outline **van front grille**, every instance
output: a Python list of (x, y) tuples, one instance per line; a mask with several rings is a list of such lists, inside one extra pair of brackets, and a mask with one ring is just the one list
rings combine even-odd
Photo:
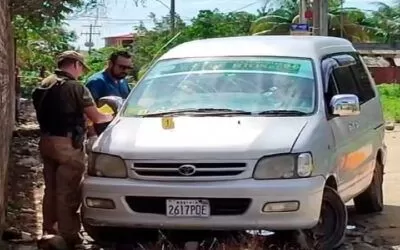
[(246, 170), (246, 163), (134, 163), (132, 169), (137, 175), (144, 176), (174, 177), (194, 177), (217, 176), (234, 176), (240, 174)]

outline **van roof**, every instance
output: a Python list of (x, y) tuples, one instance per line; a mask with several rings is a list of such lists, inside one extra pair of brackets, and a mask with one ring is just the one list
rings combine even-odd
[(178, 58), (203, 57), (239, 56), (279, 56), (300, 57), (318, 59), (327, 54), (342, 52), (351, 52), (356, 51), (350, 41), (342, 38), (323, 36), (301, 36), (279, 35), (271, 36), (244, 36), (206, 39), (196, 40), (184, 43), (173, 48), (163, 55), (159, 60)]

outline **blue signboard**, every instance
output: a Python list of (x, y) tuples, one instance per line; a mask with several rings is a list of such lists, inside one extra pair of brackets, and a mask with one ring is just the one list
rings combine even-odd
[(291, 24), (291, 31), (299, 31), (308, 32), (309, 30), (309, 25), (307, 24)]

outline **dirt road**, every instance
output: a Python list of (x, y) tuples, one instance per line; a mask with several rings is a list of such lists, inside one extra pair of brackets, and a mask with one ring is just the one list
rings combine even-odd
[[(34, 122), (34, 116), (32, 108), (29, 105), (24, 107), (25, 109), (22, 119), (23, 124), (15, 134), (12, 149), (15, 160), (15, 164), (10, 168), (9, 175), (9, 187), (8, 191), (9, 203), (7, 214), (7, 222), (9, 227), (13, 227), (24, 232), (22, 241), (27, 243), (23, 245), (9, 244), (6, 246), (0, 244), (0, 249), (27, 250), (35, 250), (34, 238), (40, 236), (41, 228), (41, 200), (43, 193), (43, 180), (41, 172), (42, 168), (37, 150), (37, 127)], [(387, 131), (386, 136), (386, 142), (389, 150), (385, 172), (384, 181), (384, 192), (385, 206), (384, 210), (381, 214), (360, 216), (355, 213), (351, 203), (349, 204), (349, 227), (346, 243), (341, 249), (357, 249), (361, 250), (376, 249), (400, 249), (400, 137), (400, 125), (393, 131)]]
[(394, 131), (386, 131), (385, 140), (388, 147), (388, 154), (384, 178), (384, 194), (385, 206), (384, 210), (381, 214), (373, 215), (356, 215), (351, 207), (349, 207), (349, 213), (350, 211), (349, 220), (365, 227), (367, 232), (367, 235), (379, 245), (383, 243), (394, 247), (398, 247), (394, 249), (400, 249), (400, 128), (398, 125)]

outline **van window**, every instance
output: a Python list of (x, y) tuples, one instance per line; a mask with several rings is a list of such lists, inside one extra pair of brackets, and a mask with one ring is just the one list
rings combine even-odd
[(372, 84), (370, 80), (366, 70), (363, 64), (362, 63), (359, 55), (356, 54), (352, 56), (356, 59), (356, 64), (351, 66), (353, 72), (356, 79), (358, 83), (359, 89), (359, 97), (361, 102), (366, 102), (371, 99), (375, 97), (375, 93), (373, 89)]
[(350, 56), (351, 56), (355, 59), (355, 63), (347, 66), (342, 66), (338, 68), (334, 69), (333, 74), (336, 81), (339, 92), (339, 94), (352, 94), (357, 95), (361, 104), (366, 102), (375, 97), (375, 93), (368, 75), (366, 69), (362, 63), (360, 57), (357, 53), (344, 54)]
[(333, 75), (330, 75), (329, 79), (327, 92), (325, 94), (325, 102), (328, 106), (326, 107), (328, 107), (330, 102), (334, 95), (340, 94), (339, 93), (337, 86), (333, 77)]
[(307, 59), (275, 57), (219, 57), (215, 58), (194, 58), (160, 60), (139, 83), (133, 90), (121, 115), (126, 116), (134, 116), (152, 113), (165, 112), (183, 109), (227, 109), (240, 110), (255, 113), (272, 110), (282, 110), (299, 111), (305, 113), (311, 113), (315, 110), (316, 86), (314, 78), (314, 68), (311, 59)]
[(337, 68), (333, 71), (333, 73), (338, 88), (339, 94), (352, 94), (356, 95), (360, 98), (359, 92), (355, 78), (353, 76), (351, 68), (348, 66), (345, 66)]

